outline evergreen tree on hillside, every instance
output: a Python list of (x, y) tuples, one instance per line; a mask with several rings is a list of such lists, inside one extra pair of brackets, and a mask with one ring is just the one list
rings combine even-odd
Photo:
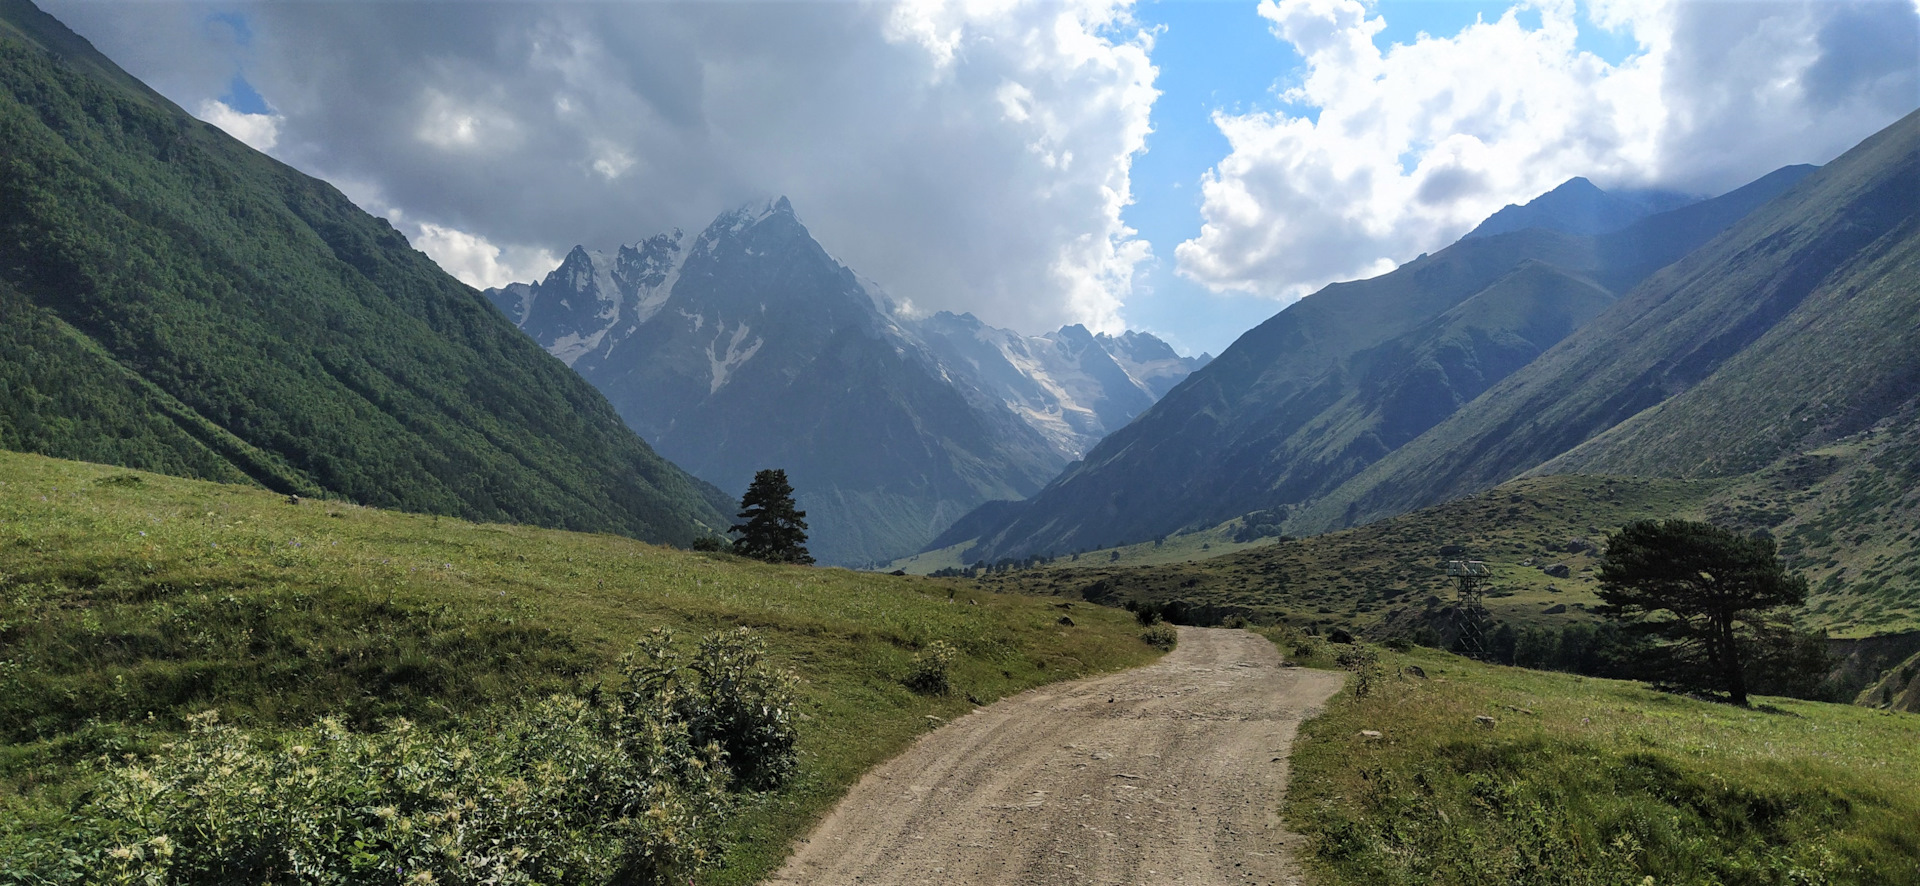
[(1765, 536), (1748, 536), (1706, 523), (1682, 520), (1634, 522), (1610, 537), (1598, 573), (1603, 614), (1621, 619), (1643, 632), (1666, 640), (1670, 666), (1661, 681), (1676, 688), (1725, 692), (1734, 704), (1747, 705), (1748, 673), (1757, 659), (1775, 653), (1781, 638), (1792, 636), (1785, 628), (1784, 609), (1803, 603), (1809, 591), (1804, 577), (1789, 574), (1776, 558), (1775, 541)]
[(805, 545), (807, 538), (805, 512), (796, 509), (791, 486), (783, 469), (766, 469), (758, 472), (741, 501), (741, 510), (737, 516), (745, 522), (733, 525), (729, 532), (741, 536), (732, 543), (735, 553), (769, 562), (808, 565), (815, 563)]

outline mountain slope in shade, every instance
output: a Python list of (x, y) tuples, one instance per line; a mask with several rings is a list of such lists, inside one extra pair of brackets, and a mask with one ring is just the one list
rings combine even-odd
[(1528, 471), (1601, 471), (1687, 478), (1747, 473), (1791, 455), (1913, 413), (1920, 390), (1920, 195), (1920, 113), (1878, 133), (1700, 249), (1654, 276), (1586, 329), (1295, 518), (1295, 530), (1350, 525), (1483, 489)]
[(1787, 168), (1718, 198), (1643, 219), (1619, 231), (1592, 238), (1537, 228), (1465, 240), (1372, 280), (1333, 285), (1291, 306), (1244, 336), (1125, 428), (1110, 436), (1034, 498), (963, 520), (932, 543), (933, 549), (980, 539), (971, 559), (1088, 549), (1143, 540), (1217, 523), (1257, 510), (1287, 508), (1315, 500), (1420, 434), (1570, 334), (1643, 276), (1685, 254), (1797, 181), (1805, 171)]
[(335, 189), (265, 157), (168, 103), (25, 0), (0, 2), (0, 291), (7, 329), (0, 336), (0, 445), (225, 481), (249, 480), (280, 491), (339, 496), (375, 506), (624, 534), (683, 543), (724, 524), (722, 495), (667, 463), (622, 425), (603, 397), (513, 330), (477, 293), (448, 276), (383, 221), (360, 212)]
[(726, 489), (743, 489), (757, 469), (785, 468), (811, 525), (813, 553), (825, 563), (880, 563), (916, 550), (942, 528), (983, 501), (1027, 496), (1110, 428), (1129, 419), (1193, 365), (1150, 336), (1094, 336), (1074, 326), (1050, 336), (1026, 337), (946, 313), (920, 320), (903, 317), (886, 294), (833, 259), (813, 238), (784, 198), (723, 214), (696, 236), (673, 230), (607, 254), (576, 248), (545, 280), (488, 291), (489, 298), (527, 333), (604, 392), (628, 423), (679, 464)]

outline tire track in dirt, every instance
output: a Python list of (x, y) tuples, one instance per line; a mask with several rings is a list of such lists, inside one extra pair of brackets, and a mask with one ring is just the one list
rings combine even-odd
[(1153, 665), (1106, 676), (1043, 687), (980, 709), (921, 738), (911, 749), (867, 774), (767, 883), (772, 886), (881, 886), (916, 884), (975, 886), (1296, 884), (1299, 874), (1290, 854), (1296, 839), (1284, 831), (1276, 814), (1286, 786), (1288, 753), (1299, 723), (1325, 702), (1343, 683), (1338, 674), (1285, 667), (1270, 641), (1246, 631), (1181, 627), (1177, 649)]

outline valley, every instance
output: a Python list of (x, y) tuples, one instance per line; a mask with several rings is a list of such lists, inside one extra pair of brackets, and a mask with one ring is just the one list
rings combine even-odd
[[(1522, 5), (1448, 29), (1445, 4), (744, 4), (242, 4), (226, 7), (0, 0), (0, 886), (280, 884), (1078, 884), (1920, 886), (1920, 110), (1920, 19), (1891, 3), (1675, 4), (1661, 12)], [(1247, 35), (1299, 54), (1299, 70), (1197, 100), (1196, 83), (1275, 59), (1231, 56)], [(1184, 17), (1241, 16), (1197, 45)]]

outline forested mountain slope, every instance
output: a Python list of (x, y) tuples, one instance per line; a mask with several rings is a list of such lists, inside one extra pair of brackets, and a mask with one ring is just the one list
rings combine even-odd
[(627, 428), (599, 394), (506, 323), (479, 294), (443, 272), (382, 220), (366, 215), (332, 187), (258, 153), (147, 90), (65, 27), (23, 0), (7, 0), (0, 8), (0, 299), (6, 319), (0, 341), (0, 446), (226, 481), (244, 478), (282, 492), (338, 496), (370, 505), (685, 542), (724, 526), (725, 497), (662, 459)]

